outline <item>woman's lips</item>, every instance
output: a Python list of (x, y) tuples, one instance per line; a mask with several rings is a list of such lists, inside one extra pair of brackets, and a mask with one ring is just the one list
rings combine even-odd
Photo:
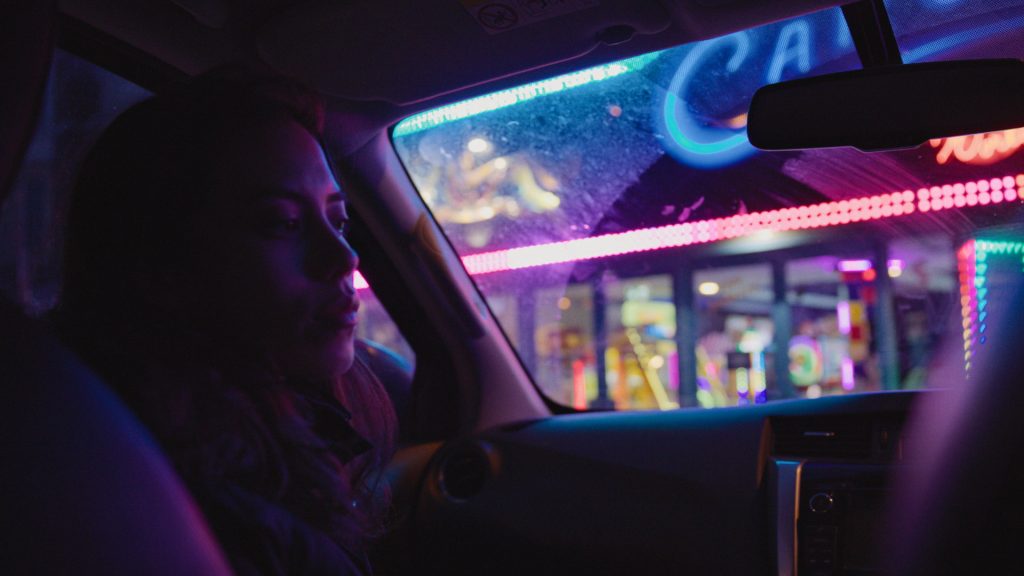
[(318, 323), (331, 330), (338, 330), (355, 327), (358, 322), (358, 311), (360, 306), (360, 302), (358, 298), (351, 298), (349, 299), (341, 299), (324, 307), (317, 316)]

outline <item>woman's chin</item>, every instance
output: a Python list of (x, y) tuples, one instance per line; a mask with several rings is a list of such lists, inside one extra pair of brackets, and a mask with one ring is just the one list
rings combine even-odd
[(354, 340), (351, 336), (339, 342), (335, 342), (330, 346), (309, 346), (294, 354), (290, 360), (285, 362), (286, 368), (286, 373), (290, 376), (313, 382), (324, 382), (336, 380), (350, 370), (354, 362)]

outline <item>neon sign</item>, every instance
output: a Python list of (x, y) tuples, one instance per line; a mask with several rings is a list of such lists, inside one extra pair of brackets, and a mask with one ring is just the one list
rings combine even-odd
[[(835, 39), (834, 46), (818, 47), (835, 54), (826, 55), (826, 59), (851, 51), (849, 32), (840, 18), (829, 22), (827, 13), (789, 21), (782, 26), (769, 26), (741, 32), (695, 44), (682, 60), (667, 89), (660, 112), (660, 130), (666, 138), (666, 149), (679, 161), (698, 168), (716, 168), (733, 163), (753, 155), (756, 151), (747, 138), (745, 115), (721, 121), (719, 125), (710, 125), (700, 112), (694, 110), (695, 102), (689, 96), (691, 87), (698, 86), (720, 92), (725, 96), (744, 97), (748, 95), (740, 86), (721, 87), (724, 78), (746, 73), (752, 77), (759, 74), (751, 62), (765, 62), (763, 83), (779, 82), (787, 71), (792, 75), (804, 75), (812, 69), (812, 23), (835, 29), (830, 36)], [(716, 69), (714, 56), (724, 50), (730, 51), (723, 68)], [(758, 57), (757, 52), (764, 54), (765, 58)]]
[(726, 65), (726, 72), (733, 73), (738, 70), (750, 51), (750, 40), (746, 31), (698, 44), (684, 58), (670, 84), (666, 94), (663, 110), (663, 121), (671, 142), (668, 151), (679, 160), (692, 166), (712, 168), (729, 164), (753, 154), (755, 150), (746, 137), (745, 127), (736, 130), (702, 127), (691, 112), (684, 110), (678, 95), (685, 94), (698, 65), (705, 60), (708, 54), (721, 47), (731, 44), (734, 51)]
[(1024, 127), (996, 132), (929, 140), (929, 144), (934, 148), (940, 149), (935, 157), (938, 164), (943, 165), (953, 159), (966, 164), (983, 165), (993, 164), (1015, 154), (1024, 144)]
[[(687, 96), (690, 86), (709, 86), (724, 98), (744, 95), (744, 86), (737, 82), (724, 87), (722, 78), (735, 78), (739, 75), (757, 76), (756, 62), (766, 62), (763, 79), (765, 84), (779, 82), (787, 72), (792, 76), (803, 76), (812, 70), (853, 51), (851, 37), (839, 11), (835, 10), (788, 21), (784, 25), (766, 26), (695, 44), (680, 64), (669, 86), (659, 113), (659, 129), (665, 138), (667, 151), (682, 163), (698, 168), (713, 169), (731, 164), (753, 155), (757, 151), (749, 143), (745, 130), (745, 117), (724, 119), (709, 126), (703, 111), (694, 109), (694, 101)], [(951, 37), (946, 30), (936, 39), (905, 47), (903, 54), (905, 62), (916, 62), (1001, 33), (1014, 26), (1024, 25), (1024, 21), (1015, 18), (1013, 23), (1003, 20), (959, 31)], [(972, 157), (977, 164), (992, 163), (1019, 149), (1024, 138), (1018, 131), (1015, 147), (1008, 153), (1006, 138), (989, 137), (981, 151)], [(922, 7), (928, 10), (945, 10), (962, 0), (931, 0)], [(715, 65), (714, 52), (731, 49), (732, 53), (724, 65)], [(826, 14), (833, 14), (837, 19), (830, 21)], [(955, 141), (947, 145), (954, 147), (962, 145)], [(982, 146), (968, 141), (965, 146)], [(831, 43), (820, 41), (831, 38)]]

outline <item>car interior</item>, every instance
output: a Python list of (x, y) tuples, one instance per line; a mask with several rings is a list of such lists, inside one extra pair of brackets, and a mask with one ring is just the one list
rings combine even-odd
[(430, 0), (104, 0), (1, 2), (0, 175), (0, 366), (5, 394), (0, 422), (4, 532), (0, 572), (15, 574), (231, 574), (231, 570), (201, 512), (148, 431), (106, 384), (57, 340), (43, 318), (59, 299), (61, 217), (78, 162), (102, 128), (129, 105), (221, 66), (239, 64), (300, 79), (322, 93), (328, 103), (326, 145), (352, 210), (351, 242), (362, 258), (356, 283), (364, 300), (357, 351), (386, 387), (399, 418), (400, 447), (387, 471), (395, 520), (371, 556), (376, 574), (770, 574), (774, 575), (963, 574), (1016, 570), (1024, 509), (1018, 496), (1024, 447), (1019, 351), (1024, 209), (1024, 2), (1017, 0)]

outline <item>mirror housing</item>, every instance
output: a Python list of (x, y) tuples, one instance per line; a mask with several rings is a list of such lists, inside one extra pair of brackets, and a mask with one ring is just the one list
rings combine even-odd
[(755, 93), (750, 106), (747, 127), (749, 140), (755, 147), (765, 150), (784, 150), (849, 146), (867, 151), (912, 148), (932, 139), (1024, 127), (1024, 62), (1012, 59), (951, 61), (878, 67), (801, 79), (764, 86)]

